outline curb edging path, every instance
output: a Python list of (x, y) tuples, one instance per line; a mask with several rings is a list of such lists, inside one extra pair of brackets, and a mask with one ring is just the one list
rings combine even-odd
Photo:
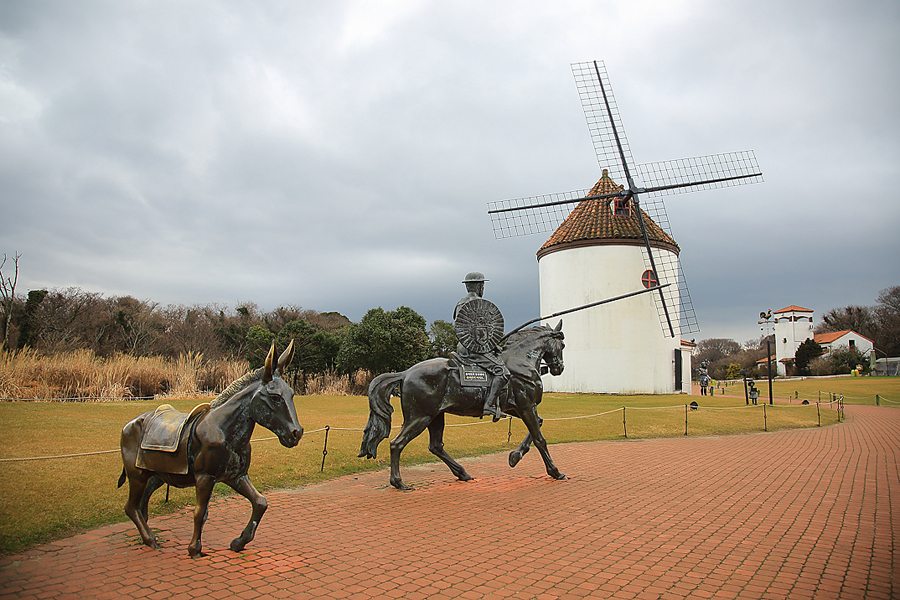
[(405, 481), (418, 489), (402, 493), (387, 487), (387, 471), (350, 476), (298, 489), (266, 492), (269, 507), (256, 538), (242, 554), (227, 549), (249, 518), (249, 503), (238, 497), (216, 501), (204, 531), (204, 556), (194, 561), (186, 556), (192, 521), (188, 511), (151, 519), (163, 550), (146, 549), (131, 522), (101, 528), (0, 560), (0, 599), (61, 598), (396, 598), (419, 599), (534, 598), (900, 598), (895, 548), (900, 530), (900, 409), (847, 405), (847, 422), (831, 427), (734, 436), (561, 444), (550, 447), (555, 461), (571, 480), (550, 481), (535, 450), (514, 469), (507, 467), (505, 453), (462, 461), (476, 480), (458, 483), (443, 465), (404, 466)]

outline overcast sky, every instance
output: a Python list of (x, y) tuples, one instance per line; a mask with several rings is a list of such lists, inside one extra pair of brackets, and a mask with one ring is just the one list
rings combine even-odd
[(166, 304), (257, 303), (264, 311), (286, 304), (342, 313), (357, 322), (369, 308), (408, 305), (429, 320), (450, 319), (467, 271), (480, 270), (490, 279), (484, 296), (499, 305), (509, 329), (539, 315), (537, 251), (550, 233), (495, 241), (486, 207), (490, 201), (590, 188), (600, 175), (569, 63), (604, 60), (635, 161), (643, 163), (732, 151), (755, 150), (765, 183), (672, 196), (664, 199), (701, 329), (690, 337), (756, 338), (758, 312), (797, 304), (817, 311), (850, 304), (873, 305), (880, 290), (900, 283), (900, 193), (900, 3), (895, 1), (635, 0), (608, 2), (447, 1), (213, 2), (49, 2), (0, 2), (0, 253), (21, 253), (19, 290), (76, 286), (106, 295), (129, 295)]

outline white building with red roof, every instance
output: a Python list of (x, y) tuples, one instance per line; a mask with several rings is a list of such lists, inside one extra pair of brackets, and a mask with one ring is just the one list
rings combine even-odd
[(780, 310), (773, 312), (775, 327), (775, 352), (777, 368), (777, 375), (786, 376), (786, 363), (792, 361), (800, 344), (814, 336), (813, 327), (813, 310), (795, 305), (791, 305)]
[[(777, 375), (786, 375), (786, 365), (794, 360), (798, 346), (808, 339), (813, 339), (823, 347), (826, 355), (834, 349), (841, 347), (855, 348), (866, 356), (872, 351), (874, 344), (871, 340), (851, 330), (819, 334), (815, 334), (813, 330), (813, 310), (795, 305), (792, 305), (777, 311), (773, 311), (775, 327), (775, 356), (777, 367)], [(764, 358), (760, 363), (766, 363)]]
[(842, 330), (844, 331), (831, 332), (815, 335), (815, 341), (821, 345), (825, 351), (825, 355), (840, 347), (853, 348), (857, 349), (863, 355), (868, 356), (872, 351), (874, 347), (874, 342), (868, 338), (851, 330)]

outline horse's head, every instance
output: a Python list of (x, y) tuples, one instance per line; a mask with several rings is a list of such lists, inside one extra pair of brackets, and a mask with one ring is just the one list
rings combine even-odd
[(276, 351), (274, 341), (267, 356), (260, 384), (251, 401), (251, 416), (255, 422), (275, 433), (282, 445), (289, 448), (297, 445), (303, 434), (303, 429), (298, 420), (293, 400), (295, 391), (282, 378), (285, 367), (292, 362), (294, 351), (294, 345), (292, 340), (289, 346), (275, 363)]
[(564, 342), (564, 335), (562, 331), (562, 320), (560, 320), (556, 328), (547, 327), (549, 334), (545, 339), (542, 348), (542, 358), (549, 368), (551, 375), (558, 376), (563, 372), (564, 368), (563, 356)]

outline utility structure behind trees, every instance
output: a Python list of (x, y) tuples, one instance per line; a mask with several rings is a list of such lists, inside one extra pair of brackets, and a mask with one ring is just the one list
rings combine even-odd
[(646, 294), (600, 309), (586, 310), (566, 318), (566, 369), (560, 377), (544, 379), (547, 391), (618, 393), (667, 393), (690, 390), (690, 351), (683, 351), (681, 337), (699, 329), (679, 259), (680, 248), (672, 236), (662, 200), (663, 195), (763, 181), (753, 151), (738, 152), (640, 165), (634, 163), (603, 62), (595, 61), (571, 65), (602, 175), (592, 189), (489, 203), (489, 212), (497, 239), (556, 230), (537, 253), (540, 277), (541, 314), (556, 313), (600, 298), (617, 296), (641, 288), (658, 288), (658, 293)]
[(5, 252), (0, 265), (0, 307), (3, 311), (3, 340), (2, 349), (8, 349), (9, 345), (9, 339), (10, 327), (15, 300), (15, 292), (17, 283), (19, 266), (19, 260), (22, 255), (18, 253), (14, 253), (12, 258), (13, 264), (12, 275), (3, 274), (9, 258)]

